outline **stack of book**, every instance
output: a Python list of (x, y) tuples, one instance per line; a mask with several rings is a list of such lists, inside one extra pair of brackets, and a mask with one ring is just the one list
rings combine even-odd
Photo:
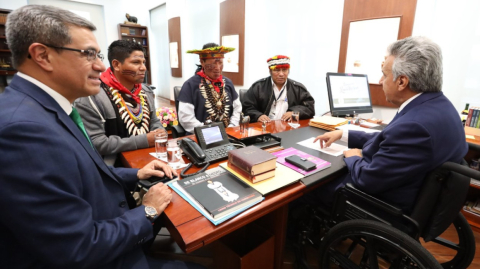
[(470, 107), (468, 114), (465, 124), (465, 126), (475, 128), (480, 128), (480, 107), (472, 107), (471, 109)]
[(467, 201), (466, 205), (464, 206), (464, 210), (467, 211), (471, 212), (475, 214), (480, 215), (480, 199), (476, 200), (478, 201)]
[(233, 150), (229, 151), (228, 156), (228, 167), (245, 178), (249, 180), (254, 183), (271, 178), (275, 176), (276, 162), (276, 156), (255, 146), (249, 146), (247, 147)]
[(265, 199), (259, 192), (234, 176), (221, 167), (216, 167), (208, 170), (202, 173), (173, 182), (167, 185), (172, 189), (215, 225), (217, 225), (230, 218), (242, 212)]
[(320, 117), (314, 117), (314, 118), (310, 120), (309, 125), (315, 127), (330, 131), (332, 131), (339, 126), (344, 125), (348, 123), (348, 120), (344, 119), (345, 118), (340, 118), (328, 116), (324, 116)]

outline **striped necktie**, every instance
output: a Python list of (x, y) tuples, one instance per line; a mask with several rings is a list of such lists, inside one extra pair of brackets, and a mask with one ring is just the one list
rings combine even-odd
[(93, 145), (86, 131), (80, 115), (74, 106), (73, 108), (72, 106), (72, 111), (69, 116), (74, 122), (77, 126), (82, 132), (83, 134), (87, 139), (92, 147), (93, 149)]

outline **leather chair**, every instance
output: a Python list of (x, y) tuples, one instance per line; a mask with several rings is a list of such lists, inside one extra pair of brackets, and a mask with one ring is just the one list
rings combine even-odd
[[(172, 126), (172, 137), (175, 138), (185, 136), (186, 132), (184, 128), (181, 125), (180, 120), (178, 120), (178, 125), (174, 126)], [(175, 106), (177, 114), (178, 117), (179, 106), (179, 102), (178, 97), (180, 93), (181, 89), (181, 86), (175, 86), (174, 89), (174, 94)]]
[(247, 94), (248, 89), (240, 89), (239, 91), (239, 95), (240, 101), (243, 107), (243, 105), (244, 100), (245, 96), (246, 92)]

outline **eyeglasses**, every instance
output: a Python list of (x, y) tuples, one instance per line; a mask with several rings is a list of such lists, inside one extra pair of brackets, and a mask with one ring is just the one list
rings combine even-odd
[(289, 70), (290, 69), (273, 69), (272, 72), (277, 73), (284, 72), (282, 73), (287, 74)]
[(104, 59), (104, 55), (96, 52), (96, 51), (92, 49), (86, 50), (77, 49), (65, 47), (61, 47), (55, 46), (48, 44), (44, 44), (45, 46), (57, 49), (61, 49), (65, 50), (76, 51), (86, 55), (88, 61), (92, 61), (96, 60), (97, 56), (102, 62)]

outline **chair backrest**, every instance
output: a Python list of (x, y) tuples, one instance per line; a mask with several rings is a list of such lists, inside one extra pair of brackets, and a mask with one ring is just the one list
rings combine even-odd
[(178, 116), (179, 102), (178, 98), (181, 90), (181, 86), (174, 86), (174, 95), (175, 105), (177, 113)]
[(421, 232), (421, 236), (427, 242), (435, 238), (445, 231), (455, 219), (465, 202), (470, 184), (470, 176), (467, 176), (472, 170), (467, 166), (451, 162), (447, 162), (440, 167), (429, 173), (425, 180), (419, 193), (414, 208), (410, 217), (417, 222)]
[(243, 107), (243, 103), (245, 96), (246, 92), (247, 94), (248, 89), (240, 89), (239, 91), (239, 95), (240, 101)]

